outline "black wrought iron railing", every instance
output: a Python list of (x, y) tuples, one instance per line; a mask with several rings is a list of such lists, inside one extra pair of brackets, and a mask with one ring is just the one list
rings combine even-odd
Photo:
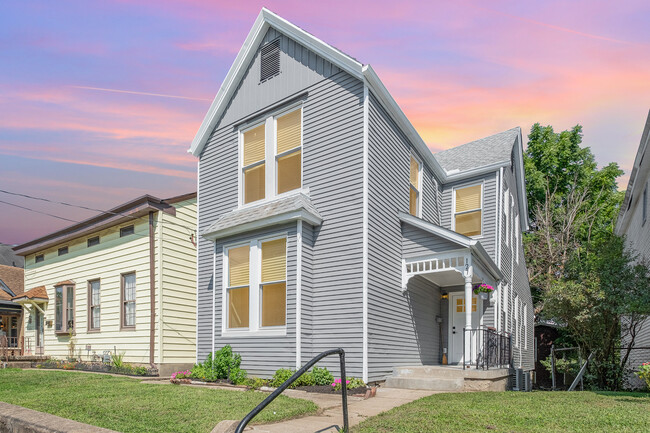
[(349, 433), (348, 416), (346, 379), (345, 360), (345, 351), (341, 348), (331, 350), (325, 351), (313, 358), (275, 390), (256, 407), (243, 418), (236, 428), (235, 433), (242, 433), (249, 422), (303, 374), (320, 360), (328, 356), (338, 354), (340, 358), (340, 367), (342, 390), (342, 399), (343, 429), (339, 431)]
[[(463, 353), (464, 367), (473, 366), (478, 369), (501, 368), (512, 366), (512, 337), (510, 333), (500, 332), (493, 328), (485, 327), (474, 328), (463, 328)], [(469, 345), (466, 344), (469, 338)], [(469, 347), (469, 353), (466, 352)]]

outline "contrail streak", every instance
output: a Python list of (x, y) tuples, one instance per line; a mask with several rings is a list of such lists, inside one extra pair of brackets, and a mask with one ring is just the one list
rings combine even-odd
[(74, 88), (88, 90), (102, 91), (109, 92), (130, 94), (139, 95), (160, 97), (169, 98), (190, 100), (203, 101), (212, 101), (211, 99), (197, 98), (182, 96), (162, 94), (143, 92), (114, 89), (94, 87), (80, 86), (71, 85), (68, 87)]

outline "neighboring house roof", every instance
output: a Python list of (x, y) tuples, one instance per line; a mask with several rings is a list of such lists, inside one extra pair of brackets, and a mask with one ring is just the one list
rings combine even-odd
[(24, 269), (11, 266), (0, 265), (0, 300), (10, 300), (15, 296), (23, 293), (24, 289)]
[(0, 243), (0, 265), (15, 266), (15, 267), (24, 268), (24, 258), (15, 254), (13, 250), (11, 245)]
[(20, 295), (14, 297), (11, 299), (15, 301), (20, 300), (30, 299), (39, 300), (49, 300), (47, 293), (46, 286), (38, 286), (27, 291)]
[(24, 256), (97, 231), (133, 220), (146, 214), (151, 211), (160, 211), (175, 214), (175, 209), (171, 204), (196, 197), (196, 191), (166, 199), (162, 199), (149, 195), (145, 195), (125, 203), (85, 220), (58, 231), (17, 246), (13, 248), (17, 255)]
[(511, 163), (513, 147), (517, 144), (517, 140), (521, 132), (519, 126), (505, 131), (461, 145), (433, 154), (446, 172), (463, 171), (487, 166), (509, 164)]
[(201, 234), (208, 239), (215, 239), (285, 222), (300, 220), (306, 221), (312, 225), (320, 225), (322, 218), (309, 197), (302, 193), (297, 193), (258, 205), (237, 209), (222, 215), (209, 227)]
[(650, 111), (649, 111), (634, 162), (624, 199), (619, 212), (615, 229), (616, 234), (623, 235), (627, 228), (632, 212), (627, 213), (633, 205), (632, 201), (636, 196), (637, 202), (642, 193), (642, 188), (646, 185), (642, 181), (648, 177), (648, 172), (650, 169), (650, 164), (642, 165), (647, 148), (650, 141)]
[(399, 212), (398, 216), (403, 223), (410, 224), (418, 228), (433, 234), (441, 238), (454, 243), (461, 247), (470, 249), (474, 255), (484, 265), (485, 265), (492, 276), (499, 280), (503, 279), (504, 275), (479, 241), (440, 226), (429, 222), (422, 219), (406, 213)]

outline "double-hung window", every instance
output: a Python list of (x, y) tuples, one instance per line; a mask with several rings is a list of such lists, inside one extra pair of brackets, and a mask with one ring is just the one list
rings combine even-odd
[(302, 107), (266, 118), (264, 122), (241, 132), (242, 149), (241, 160), (241, 204), (246, 204), (277, 196), (290, 191), (302, 188)]
[(62, 333), (74, 331), (74, 309), (75, 305), (74, 300), (74, 285), (63, 284), (55, 287), (55, 332)]
[(122, 292), (121, 296), (122, 300), (121, 313), (121, 327), (124, 329), (135, 328), (136, 320), (136, 273), (128, 273), (121, 276), (122, 282)]
[(282, 329), (286, 324), (286, 289), (287, 283), (286, 268), (287, 256), (286, 258), (287, 242), (286, 237), (269, 239), (254, 240), (245, 245), (232, 246), (225, 249), (224, 259), (226, 274), (224, 279), (225, 285), (224, 331), (262, 331)]
[(420, 216), (420, 193), (421, 189), (420, 185), (421, 181), (421, 166), (419, 162), (411, 155), (410, 160), (410, 180), (409, 207), (409, 213), (414, 216)]
[(480, 236), (482, 233), (482, 184), (454, 189), (454, 216), (453, 218), (455, 231), (466, 236)]
[(94, 280), (88, 282), (89, 291), (88, 298), (89, 319), (88, 326), (89, 331), (100, 331), (100, 280)]

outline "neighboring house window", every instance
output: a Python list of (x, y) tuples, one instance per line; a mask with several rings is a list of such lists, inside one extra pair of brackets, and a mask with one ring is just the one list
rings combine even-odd
[(35, 263), (39, 263), (44, 261), (44, 254), (39, 254), (41, 255), (36, 255), (35, 258)]
[(225, 329), (255, 331), (266, 328), (281, 327), (286, 326), (286, 291), (287, 281), (286, 277), (287, 245), (286, 237), (267, 240), (254, 240), (246, 245), (226, 248), (225, 255), (227, 273), (225, 283)]
[(62, 256), (63, 255), (68, 254), (68, 247), (66, 246), (67, 247), (62, 247), (58, 249), (58, 256)]
[(454, 215), (454, 230), (457, 232), (466, 236), (480, 236), (482, 232), (482, 184), (461, 188), (454, 189), (454, 200), (455, 204)]
[(302, 121), (302, 109), (297, 109), (276, 119), (276, 133), (277, 147), (276, 152), (277, 184), (276, 192), (279, 194), (301, 188), (301, 153), (302, 137), (301, 127)]
[(136, 273), (129, 273), (127, 274), (122, 274), (122, 306), (121, 311), (122, 319), (121, 317), (122, 328), (131, 328), (135, 327), (136, 309)]
[(421, 178), (420, 173), (421, 172), (419, 163), (411, 154), (410, 161), (410, 180), (409, 203), (409, 211), (411, 215), (415, 216), (419, 216), (420, 202), (420, 182)]
[(249, 312), (250, 308), (249, 304), (250, 286), (250, 248), (247, 244), (246, 246), (228, 249), (228, 266), (227, 309), (227, 317), (228, 328), (249, 328)]
[(263, 124), (243, 133), (243, 168), (244, 198), (243, 203), (249, 203), (260, 200), (265, 198), (265, 124)]
[(261, 273), (261, 327), (274, 326), (284, 326), (286, 323), (286, 239), (283, 238), (275, 240), (261, 243), (262, 254)]
[[(302, 187), (302, 109), (298, 108), (278, 115), (269, 117), (262, 123), (241, 132), (242, 149), (241, 158), (241, 203), (246, 204), (273, 197)], [(276, 138), (266, 141), (267, 134), (272, 132), (271, 136)]]
[(94, 246), (99, 245), (100, 241), (99, 235), (91, 238), (90, 237), (87, 241), (87, 247), (91, 247)]
[(55, 332), (72, 332), (74, 329), (74, 285), (61, 285), (55, 287)]
[(642, 224), (645, 224), (647, 217), (647, 183), (644, 189), (642, 199)]
[(88, 296), (89, 302), (89, 330), (100, 330), (100, 280), (94, 280), (88, 282), (89, 288), (89, 292)]
[(120, 228), (120, 237), (123, 237), (134, 234), (134, 225), (129, 225), (131, 226), (128, 226)]

